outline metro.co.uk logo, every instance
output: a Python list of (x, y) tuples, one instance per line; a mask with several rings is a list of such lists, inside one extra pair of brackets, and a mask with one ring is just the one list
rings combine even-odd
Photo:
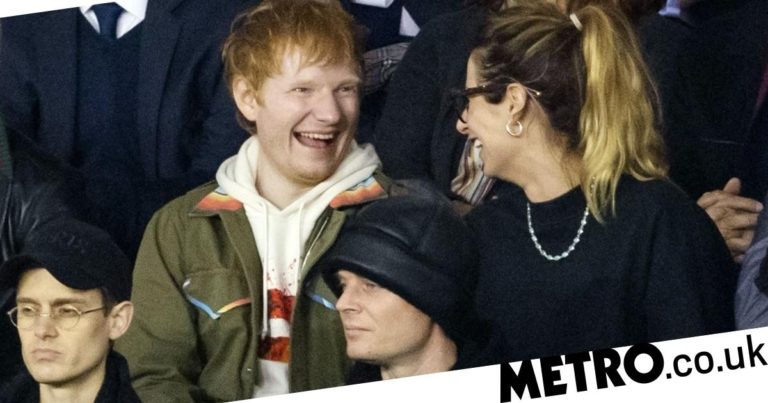
[(664, 354), (655, 344), (645, 343), (621, 349), (605, 349), (523, 361), (509, 364), (501, 364), (500, 402), (511, 402), (514, 394), (516, 400), (531, 399), (624, 386), (629, 382), (645, 384), (659, 380), (686, 377), (692, 374), (707, 374), (713, 372), (731, 371), (760, 365), (764, 366), (768, 365), (762, 351), (764, 343), (756, 343), (748, 333), (743, 345), (728, 347), (714, 353), (707, 351), (700, 351), (694, 354)]

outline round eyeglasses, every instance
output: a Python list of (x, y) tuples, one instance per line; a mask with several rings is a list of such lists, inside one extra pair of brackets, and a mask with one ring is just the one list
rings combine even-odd
[(39, 308), (33, 306), (21, 305), (11, 309), (7, 313), (13, 325), (19, 329), (27, 330), (33, 327), (37, 318), (45, 316), (51, 319), (56, 327), (61, 330), (69, 330), (75, 327), (79, 322), (81, 316), (90, 313), (103, 310), (107, 307), (104, 306), (83, 311), (71, 306), (59, 306), (52, 308), (52, 311), (48, 313), (41, 312)]

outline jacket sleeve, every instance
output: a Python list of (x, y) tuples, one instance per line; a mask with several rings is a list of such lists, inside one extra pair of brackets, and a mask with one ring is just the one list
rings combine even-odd
[(201, 361), (197, 353), (197, 337), (192, 312), (183, 295), (181, 287), (183, 280), (183, 261), (181, 257), (181, 239), (184, 229), (180, 222), (181, 215), (172, 203), (157, 213), (149, 223), (139, 251), (133, 275), (133, 285), (132, 300), (135, 308), (133, 321), (129, 330), (116, 344), (116, 349), (127, 358), (134, 388), (143, 402), (189, 402), (201, 400), (202, 391), (195, 385), (201, 370)]
[(650, 264), (644, 304), (649, 341), (667, 340), (734, 330), (733, 300), (736, 276), (733, 263), (724, 241), (706, 213), (687, 199), (678, 198), (658, 214), (651, 237)]
[(83, 211), (78, 208), (78, 200), (83, 190), (81, 178), (71, 169), (43, 153), (29, 140), (14, 133), (11, 140), (13, 144), (13, 175), (11, 193), (8, 208), (8, 219), (13, 235), (14, 252), (20, 251), (29, 237), (35, 232), (44, 230), (44, 226), (49, 222), (62, 217), (82, 218)]
[(766, 250), (768, 250), (768, 210), (763, 210), (759, 217), (754, 241), (746, 253), (738, 279), (735, 300), (736, 329), (747, 329), (768, 326), (768, 296), (765, 292), (764, 281), (768, 272), (766, 257)]

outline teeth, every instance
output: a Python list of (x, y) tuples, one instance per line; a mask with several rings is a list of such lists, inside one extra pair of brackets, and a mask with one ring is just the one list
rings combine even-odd
[(474, 142), (473, 146), (475, 149), (479, 149), (482, 148), (483, 145), (482, 144), (480, 141), (475, 139), (473, 142)]
[(332, 140), (334, 136), (334, 134), (328, 133), (318, 133), (306, 132), (297, 133), (304, 137), (306, 137), (317, 140)]

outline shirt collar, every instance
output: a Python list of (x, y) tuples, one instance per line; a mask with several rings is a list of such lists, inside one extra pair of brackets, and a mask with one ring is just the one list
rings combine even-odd
[[(145, 18), (148, 0), (115, 0), (114, 2), (119, 5), (128, 13), (136, 17), (141, 20)], [(90, 10), (93, 4), (79, 7), (81, 11), (84, 14)], [(93, 3), (98, 4), (100, 3)]]

